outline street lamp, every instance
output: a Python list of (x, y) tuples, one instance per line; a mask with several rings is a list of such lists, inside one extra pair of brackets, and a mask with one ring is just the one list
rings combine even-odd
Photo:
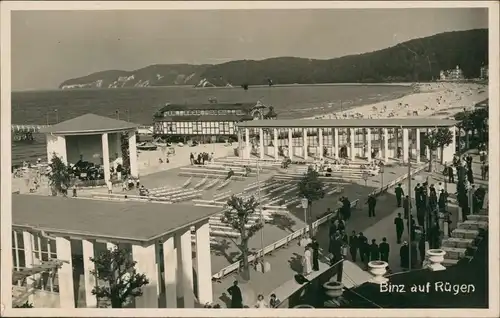
[[(260, 174), (260, 169), (259, 160), (258, 158), (256, 162), (257, 174), (257, 179), (258, 189), (257, 187), (258, 195), (258, 199), (260, 210), (260, 221), (263, 227), (264, 225), (264, 208), (262, 205), (261, 195)], [(260, 233), (261, 231), (261, 258), (262, 270), (263, 274), (265, 272), (264, 251), (265, 246), (264, 245), (264, 228), (261, 228)]]
[[(304, 221), (307, 228), (308, 222), (307, 212), (308, 206), (308, 199), (306, 198), (302, 198), (301, 200), (301, 204), (304, 211)], [(309, 234), (312, 235), (312, 233)]]
[(381, 175), (381, 188), (383, 191), (384, 183), (384, 165), (381, 163), (379, 167), (379, 171)]

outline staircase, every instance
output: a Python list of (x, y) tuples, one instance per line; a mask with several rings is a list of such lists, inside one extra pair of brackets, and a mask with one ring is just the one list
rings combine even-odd
[(479, 236), (481, 230), (488, 230), (488, 215), (481, 215), (477, 214), (475, 215), (469, 215), (467, 221), (458, 223), (456, 229), (451, 232), (451, 237), (443, 239), (441, 249), (446, 251), (445, 260), (441, 263), (445, 266), (451, 266), (457, 264), (461, 259), (471, 257), (466, 255), (473, 254), (483, 237)]

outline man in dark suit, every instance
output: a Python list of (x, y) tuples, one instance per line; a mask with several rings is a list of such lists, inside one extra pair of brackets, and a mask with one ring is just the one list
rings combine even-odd
[(367, 200), (368, 207), (369, 217), (375, 217), (375, 207), (377, 202), (375, 197), (372, 195), (370, 195)]
[(373, 261), (380, 260), (380, 253), (378, 244), (377, 244), (375, 239), (372, 239), (372, 243), (370, 246), (370, 261)]
[(358, 243), (358, 236), (357, 236), (355, 231), (352, 231), (352, 235), (349, 238), (349, 244), (350, 252), (352, 259), (353, 262), (356, 262), (357, 257)]
[(403, 204), (404, 214), (404, 218), (407, 219), (408, 219), (411, 206), (411, 204), (408, 194), (404, 199)]
[(360, 258), (362, 262), (365, 262), (366, 256), (366, 247), (368, 246), (368, 242), (366, 237), (364, 236), (362, 232), (360, 232), (358, 236), (358, 247), (360, 255)]
[(232, 286), (227, 289), (227, 291), (231, 297), (231, 308), (243, 308), (243, 303), (242, 294), (240, 289), (238, 286), (238, 281), (234, 281)]
[(395, 193), (397, 201), (397, 207), (401, 207), (401, 205), (402, 197), (404, 196), (404, 192), (400, 184), (399, 183), (395, 189)]
[(385, 236), (382, 240), (382, 243), (379, 244), (380, 257), (382, 261), (389, 262), (389, 257), (390, 247), (387, 241), (386, 237)]
[(401, 217), (401, 213), (398, 213), (397, 217), (395, 218), (394, 223), (396, 227), (397, 240), (397, 244), (401, 244), (401, 238), (404, 231), (404, 222), (402, 218)]

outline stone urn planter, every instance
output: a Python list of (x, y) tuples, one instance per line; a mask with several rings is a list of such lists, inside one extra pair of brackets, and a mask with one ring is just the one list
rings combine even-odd
[(292, 308), (299, 309), (314, 309), (314, 307), (310, 305), (304, 304), (300, 304), (302, 305), (297, 305)]
[(433, 271), (438, 271), (443, 270), (446, 268), (441, 264), (444, 260), (444, 255), (447, 253), (443, 250), (439, 249), (428, 249), (426, 253), (428, 257), (428, 259), (430, 263), (428, 266), (429, 269)]
[(323, 284), (323, 288), (325, 289), (325, 293), (328, 297), (332, 298), (336, 298), (341, 296), (343, 292), (343, 284), (339, 282), (335, 281), (329, 281)]
[(387, 269), (388, 263), (383, 261), (372, 261), (368, 263), (369, 271), (374, 276), (371, 280), (372, 283), (380, 284), (384, 283), (388, 281), (388, 278), (387, 278), (383, 276), (387, 271)]

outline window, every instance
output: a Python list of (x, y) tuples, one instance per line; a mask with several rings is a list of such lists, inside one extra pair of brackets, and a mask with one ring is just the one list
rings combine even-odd
[(227, 115), (227, 110), (219, 110), (218, 113), (218, 115)]

